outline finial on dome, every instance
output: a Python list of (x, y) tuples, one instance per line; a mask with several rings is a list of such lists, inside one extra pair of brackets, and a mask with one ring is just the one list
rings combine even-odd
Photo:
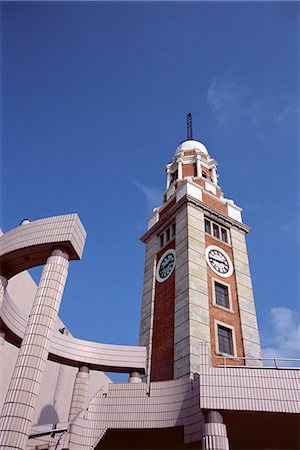
[(193, 140), (192, 131), (192, 115), (193, 114), (189, 113), (187, 115), (187, 140)]

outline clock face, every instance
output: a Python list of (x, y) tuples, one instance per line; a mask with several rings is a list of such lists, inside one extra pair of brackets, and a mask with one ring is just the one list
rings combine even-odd
[(158, 263), (156, 273), (156, 277), (157, 281), (161, 283), (165, 281), (171, 275), (173, 271), (175, 266), (176, 258), (175, 251), (171, 249), (165, 252), (160, 259)]
[(230, 277), (233, 272), (233, 268), (232, 263), (229, 257), (224, 250), (216, 246), (209, 246), (206, 250), (206, 258), (207, 262), (211, 269), (219, 275), (223, 277)]

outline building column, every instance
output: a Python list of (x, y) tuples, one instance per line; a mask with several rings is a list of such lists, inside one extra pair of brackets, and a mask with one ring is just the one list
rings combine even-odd
[(215, 165), (211, 170), (211, 175), (213, 183), (216, 185), (218, 184), (216, 169)]
[(7, 278), (3, 277), (5, 276), (0, 275), (0, 309), (4, 298), (4, 295), (8, 282)]
[(141, 374), (140, 373), (135, 371), (135, 372), (130, 373), (129, 382), (130, 383), (138, 383), (142, 382)]
[(197, 177), (201, 177), (202, 176), (201, 163), (201, 155), (197, 153), (196, 156), (196, 175)]
[(51, 339), (63, 293), (68, 272), (69, 258), (68, 254), (61, 250), (54, 250), (48, 258), (40, 280), (17, 359), (3, 407), (0, 419), (0, 449), (12, 448), (16, 450), (25, 450), (28, 437), (34, 417), (36, 405), (48, 355)]
[(208, 422), (204, 426), (204, 430), (202, 442), (202, 450), (229, 450), (229, 442), (227, 436), (227, 431), (226, 426), (223, 422), (222, 416), (219, 412), (215, 411), (210, 411), (208, 414)]
[(169, 165), (166, 166), (167, 180), (166, 188), (167, 190), (170, 186), (171, 182), (171, 176), (170, 169)]
[(182, 159), (180, 158), (178, 158), (177, 163), (178, 169), (178, 173), (177, 177), (178, 179), (182, 179)]
[(90, 379), (89, 368), (86, 366), (81, 366), (78, 370), (75, 380), (74, 385), (72, 398), (70, 408), (68, 421), (72, 422), (79, 412), (86, 409), (88, 404), (89, 381)]

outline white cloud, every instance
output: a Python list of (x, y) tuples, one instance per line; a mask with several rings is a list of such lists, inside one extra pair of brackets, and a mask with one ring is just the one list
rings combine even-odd
[[(270, 358), (274, 357), (283, 358), (300, 358), (300, 324), (298, 316), (296, 312), (286, 307), (277, 307), (271, 309), (270, 313), (271, 315), (270, 321), (271, 325), (271, 331), (269, 335), (265, 337), (266, 342), (271, 345), (262, 349), (263, 357)], [(284, 365), (288, 365), (286, 362)]]
[(276, 95), (262, 95), (258, 96), (247, 87), (236, 81), (232, 77), (230, 73), (226, 73), (222, 79), (211, 81), (207, 91), (206, 100), (217, 121), (220, 126), (226, 125), (230, 122), (235, 122), (240, 118), (245, 119), (255, 127), (260, 127), (261, 125), (274, 124), (283, 126), (298, 119), (300, 111), (297, 97), (296, 99), (290, 95), (281, 92)]
[(299, 116), (299, 107), (294, 104), (290, 103), (283, 105), (281, 110), (278, 111), (275, 115), (274, 120), (279, 123), (282, 123), (292, 119), (295, 117)]
[(140, 189), (141, 189), (145, 196), (146, 205), (147, 211), (151, 211), (156, 207), (161, 205), (162, 201), (162, 193), (160, 190), (150, 186), (144, 185), (138, 182), (135, 182), (135, 185)]
[(239, 114), (242, 109), (242, 101), (247, 94), (246, 90), (231, 80), (224, 80), (220, 81), (212, 81), (208, 88), (206, 99), (220, 126), (221, 125), (225, 125), (230, 118)]
[(300, 240), (300, 233), (299, 222), (298, 220), (294, 220), (294, 221), (284, 223), (281, 225), (281, 229), (285, 235), (286, 237), (291, 238), (294, 240)]

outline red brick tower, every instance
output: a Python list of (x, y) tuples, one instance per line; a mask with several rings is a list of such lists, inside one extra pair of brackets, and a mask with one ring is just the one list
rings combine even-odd
[[(199, 343), (204, 341), (210, 344), (213, 365), (222, 364), (224, 360), (219, 356), (227, 356), (226, 364), (254, 364), (253, 358), (261, 358), (261, 352), (245, 237), (250, 228), (242, 223), (241, 210), (233, 201), (225, 198), (218, 183), (217, 164), (203, 144), (192, 139), (190, 132), (189, 139), (180, 144), (171, 163), (166, 166), (167, 184), (162, 205), (154, 210), (148, 221), (148, 230), (141, 239), (146, 245), (146, 255), (140, 329), (140, 344), (148, 347), (148, 370), (152, 381), (167, 380), (174, 379), (199, 370)], [(239, 356), (245, 360), (236, 360)]]

